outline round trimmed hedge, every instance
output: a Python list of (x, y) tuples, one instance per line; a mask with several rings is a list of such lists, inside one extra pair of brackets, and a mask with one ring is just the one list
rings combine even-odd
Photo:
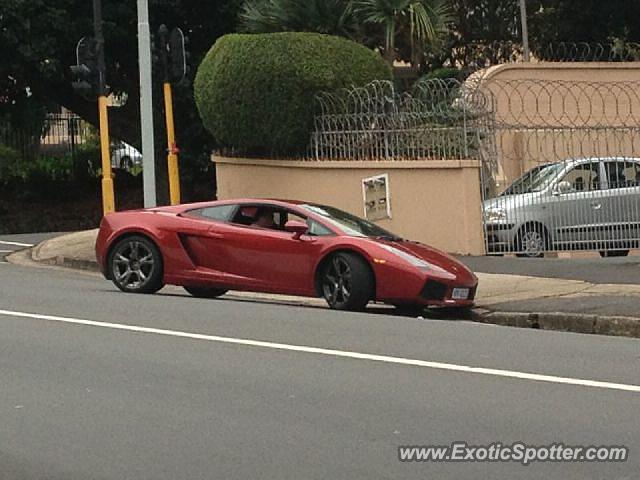
[(392, 76), (390, 68), (380, 55), (361, 45), (339, 37), (313, 33), (285, 32), (268, 34), (232, 34), (221, 37), (209, 51), (200, 65), (195, 79), (194, 90), (196, 104), (205, 127), (211, 132), (219, 144), (245, 154), (260, 155), (292, 155), (303, 152), (309, 143), (315, 109), (314, 97), (317, 93), (352, 86), (361, 86), (377, 79), (391, 80)]

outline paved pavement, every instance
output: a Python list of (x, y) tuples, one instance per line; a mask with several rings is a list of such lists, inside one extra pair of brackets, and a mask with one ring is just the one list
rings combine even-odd
[[(373, 313), (361, 314), (227, 299), (203, 300), (186, 296), (180, 288), (167, 287), (154, 296), (124, 295), (97, 274), (49, 267), (30, 268), (4, 263), (0, 265), (0, 321), (3, 329), (0, 338), (0, 476), (3, 480), (46, 479), (50, 480), (193, 479), (428, 479), (635, 479), (640, 468), (640, 418), (640, 360), (638, 340), (491, 326), (462, 321), (420, 320)], [(512, 463), (400, 463), (397, 458), (398, 445), (442, 445), (462, 440), (475, 445), (521, 441), (536, 445), (560, 442), (573, 445), (627, 445), (632, 451), (625, 463), (540, 463), (525, 467)]]
[(486, 256), (478, 257), (460, 257), (460, 260), (476, 271), (495, 274), (505, 274), (576, 280), (597, 284), (621, 284), (640, 285), (640, 256), (634, 256), (614, 258), (600, 258), (598, 254), (584, 258), (552, 258), (532, 259), (511, 257), (507, 256), (503, 257)]

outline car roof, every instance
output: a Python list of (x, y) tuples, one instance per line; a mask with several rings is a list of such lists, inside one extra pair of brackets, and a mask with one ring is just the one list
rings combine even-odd
[(299, 200), (288, 200), (265, 198), (233, 198), (235, 199), (215, 200), (184, 204), (172, 206), (166, 206), (151, 208), (148, 210), (155, 211), (161, 211), (179, 213), (191, 210), (216, 206), (235, 204), (257, 204), (272, 205), (286, 207), (294, 207), (308, 203), (313, 204), (315, 202), (307, 202)]
[(584, 157), (570, 158), (563, 160), (536, 165), (536, 166), (532, 168), (541, 168), (556, 165), (573, 165), (595, 161), (625, 161), (640, 162), (640, 157), (622, 156), (604, 156), (602, 157), (594, 156), (592, 157)]

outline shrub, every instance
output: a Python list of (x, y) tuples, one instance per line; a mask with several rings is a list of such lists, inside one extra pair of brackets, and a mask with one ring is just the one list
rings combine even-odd
[(16, 172), (21, 162), (20, 154), (15, 150), (0, 143), (0, 185), (5, 185), (11, 181), (16, 176)]
[(420, 80), (442, 79), (444, 80), (453, 78), (454, 79), (461, 79), (462, 72), (458, 69), (450, 67), (442, 67), (433, 70), (425, 74)]
[(317, 93), (352, 86), (361, 86), (376, 79), (391, 79), (391, 70), (378, 54), (358, 44), (342, 38), (314, 33), (287, 32), (268, 34), (232, 34), (221, 37), (210, 50), (199, 67), (194, 84), (196, 104), (205, 127), (213, 134), (219, 144), (242, 153), (257, 155), (273, 154), (290, 155), (302, 153), (309, 143), (315, 109), (314, 97)]

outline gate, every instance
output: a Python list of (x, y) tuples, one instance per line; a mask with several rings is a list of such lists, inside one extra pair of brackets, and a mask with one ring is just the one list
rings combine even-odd
[(484, 82), (479, 87), (490, 100), (488, 104), (493, 120), (492, 150), (496, 160), (485, 170), (483, 212), (487, 253), (495, 254), (512, 253), (524, 256), (542, 256), (546, 251), (569, 250), (598, 250), (603, 256), (623, 255), (640, 244), (640, 82), (610, 82), (604, 83), (553, 81), (493, 81)]

